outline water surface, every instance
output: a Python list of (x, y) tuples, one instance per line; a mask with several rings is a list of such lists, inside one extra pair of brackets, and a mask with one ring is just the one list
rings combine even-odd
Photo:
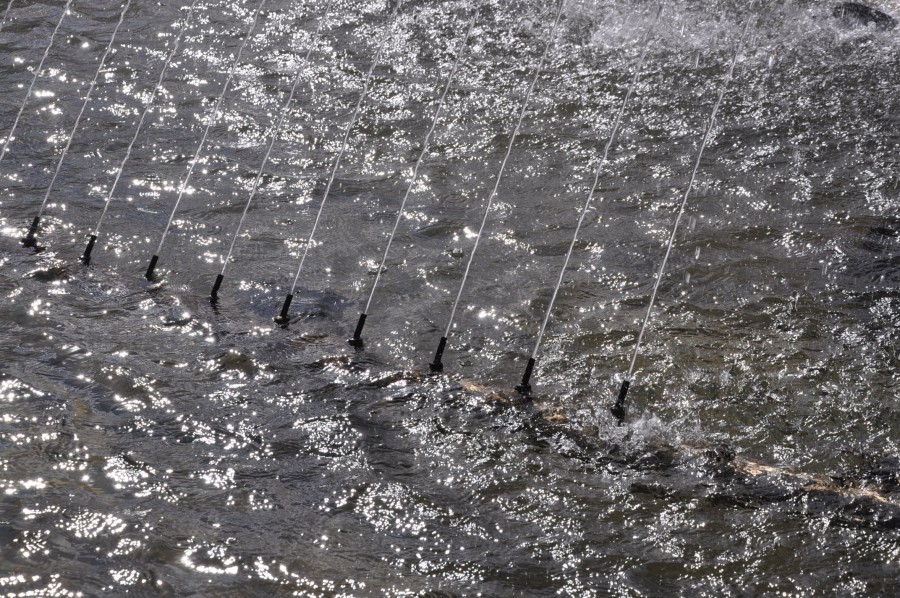
[[(173, 4), (135, 1), (44, 215), (39, 254), (18, 243), (38, 207), (119, 11), (116, 2), (74, 3), (0, 171), (5, 191), (0, 199), (0, 388), (0, 592), (9, 595), (335, 596), (494, 595), (885, 595), (900, 575), (898, 341), (898, 45), (896, 33), (846, 29), (831, 19), (829, 2), (767, 2), (759, 6), (674, 250), (637, 369), (627, 423), (619, 427), (607, 411), (623, 375), (701, 135), (748, 12), (746, 2), (667, 2), (640, 81), (557, 304), (534, 380), (535, 404), (509, 407), (470, 387), (509, 388), (518, 381), (655, 6), (618, 0), (570, 2), (514, 151), (465, 293), (440, 377), (423, 375), (444, 326), (525, 89), (547, 34), (555, 6), (529, 0), (487, 4), (423, 168), (368, 320), (363, 352), (347, 345), (473, 3), (409, 1), (399, 19), (340, 171), (300, 281), (289, 327), (272, 323), (288, 288), (388, 12), (384, 2), (338, 1), (306, 70), (214, 308), (207, 300), (289, 87), (325, 3), (269, 0), (161, 256), (157, 283), (142, 279), (255, 4), (213, 0), (201, 3), (108, 213), (90, 268), (77, 262), (185, 10)], [(1, 33), (0, 123), (10, 126), (63, 3), (20, 2)], [(746, 459), (879, 492), (893, 507), (799, 487), (793, 478), (735, 476), (711, 467), (703, 451), (716, 446)], [(543, 425), (537, 411), (550, 410), (564, 422)]]

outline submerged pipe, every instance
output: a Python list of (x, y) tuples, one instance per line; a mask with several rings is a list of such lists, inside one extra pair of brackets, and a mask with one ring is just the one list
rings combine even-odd
[[(597, 435), (591, 427), (579, 429), (569, 423), (564, 407), (548, 397), (535, 397), (534, 401), (523, 404), (519, 395), (511, 389), (488, 386), (472, 380), (462, 380), (453, 388), (463, 391), (463, 401), (479, 400), (483, 407), (493, 413), (509, 409), (520, 410), (519, 430), (542, 447), (550, 439), (565, 439), (568, 455), (604, 466), (623, 467), (633, 471), (662, 471), (665, 478), (676, 469), (704, 476), (703, 494), (707, 499), (718, 496), (727, 499), (735, 492), (742, 497), (753, 496), (753, 503), (794, 503), (800, 495), (805, 498), (801, 514), (807, 517), (812, 509), (836, 522), (885, 530), (900, 530), (900, 503), (897, 491), (900, 480), (900, 461), (890, 457), (872, 460), (867, 472), (857, 476), (831, 476), (821, 473), (810, 473), (788, 465), (769, 465), (752, 457), (739, 454), (735, 448), (724, 443), (672, 441), (659, 437), (631, 437), (624, 442)], [(385, 389), (400, 382), (423, 384), (427, 374), (417, 371), (391, 371), (367, 380), (365, 386)]]
[(900, 2), (889, 2), (885, 1), (879, 2), (872, 0), (861, 2), (842, 2), (836, 5), (833, 10), (833, 16), (852, 25), (860, 25), (865, 26), (872, 25), (879, 30), (892, 30), (897, 27), (900, 16)]
[(494, 186), (488, 197), (483, 214), (482, 220), (471, 251), (456, 297), (453, 304), (444, 335), (440, 338), (434, 359), (429, 365), (432, 372), (439, 372), (443, 370), (442, 358), (445, 350), (458, 306), (470, 272), (471, 267), (489, 215), (490, 209), (498, 191), (505, 169), (525, 116), (534, 89), (539, 78), (553, 42), (564, 9), (566, 4), (566, 0), (561, 0), (548, 37), (538, 64), (535, 69), (518, 114), (518, 119), (511, 135), (507, 149), (495, 179)]
[[(636, 361), (640, 351), (642, 341), (648, 325), (668, 260), (672, 250), (679, 225), (686, 208), (687, 202), (694, 187), (702, 158), (705, 150), (711, 139), (717, 116), (727, 90), (733, 77), (737, 61), (741, 53), (746, 36), (753, 18), (752, 14), (746, 21), (728, 70), (720, 89), (698, 152), (695, 160), (691, 176), (682, 198), (668, 241), (664, 255), (656, 275), (654, 285), (644, 318), (636, 341), (629, 368), (621, 386), (616, 400), (611, 409), (613, 416), (620, 422), (624, 421), (625, 411), (625, 403), (633, 378)], [(752, 10), (755, 0), (750, 3), (748, 10)]]

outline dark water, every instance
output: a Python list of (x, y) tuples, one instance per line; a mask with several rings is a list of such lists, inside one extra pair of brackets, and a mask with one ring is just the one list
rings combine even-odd
[[(677, 242), (638, 367), (626, 426), (618, 427), (607, 411), (628, 361), (678, 201), (748, 9), (742, 2), (667, 2), (645, 70), (559, 299), (536, 375), (535, 404), (511, 407), (467, 386), (510, 387), (519, 379), (613, 118), (635, 64), (654, 5), (616, 0), (571, 2), (514, 152), (471, 276), (440, 377), (421, 376), (442, 332), (489, 191), (556, 5), (528, 0), (492, 4), (479, 24), (398, 236), (366, 328), (367, 347), (356, 353), (343, 340), (352, 332), (471, 5), (463, 1), (411, 2), (404, 8), (342, 167), (300, 282), (289, 328), (274, 326), (387, 12), (385, 2), (338, 2), (289, 115), (215, 308), (206, 300), (322, 3), (269, 2), (161, 257), (159, 283), (141, 279), (255, 3), (202, 2), (106, 218), (91, 268), (77, 262), (183, 12), (172, 4), (135, 1), (47, 208), (37, 254), (18, 244), (38, 206), (119, 10), (119, 4), (75, 2), (1, 168), (5, 191), (0, 199), (0, 336), (0, 593), (11, 596), (132, 595), (214, 596), (519, 595), (550, 596), (893, 595), (900, 575), (900, 460), (898, 132), (898, 36), (887, 32), (845, 29), (829, 18), (831, 3), (761, 2)], [(2, 127), (10, 126), (63, 3), (20, 2), (0, 35)], [(711, 467), (703, 451), (713, 446), (791, 474), (751, 477)], [(837, 485), (876, 491), (885, 504), (840, 492), (812, 492), (795, 481), (802, 475), (831, 476)], [(564, 423), (540, 424), (541, 409), (566, 417)]]

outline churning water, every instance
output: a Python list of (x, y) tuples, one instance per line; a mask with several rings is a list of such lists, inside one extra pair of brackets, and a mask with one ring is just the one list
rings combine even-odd
[[(869, 595), (895, 593), (900, 572), (900, 357), (900, 274), (898, 33), (846, 28), (831, 18), (831, 2), (760, 1), (679, 233), (637, 368), (625, 424), (618, 427), (608, 411), (625, 371), (669, 232), (709, 115), (746, 18), (747, 2), (677, 0), (666, 5), (544, 340), (532, 404), (509, 405), (491, 390), (512, 387), (521, 376), (593, 174), (656, 9), (652, 2), (570, 0), (509, 162), (451, 335), (442, 376), (425, 374), (452, 303), (484, 205), (557, 5), (531, 0), (485, 3), (402, 221), (369, 315), (363, 351), (347, 345), (474, 2), (411, 0), (401, 9), (308, 255), (287, 328), (273, 324), (300, 258), (342, 135), (391, 9), (384, 1), (337, 0), (314, 50), (238, 241), (217, 306), (208, 300), (270, 136), (326, 2), (267, 1), (164, 248), (153, 284), (142, 277), (257, 2), (201, 0), (106, 216), (90, 268), (78, 261), (188, 5), (134, 0), (50, 198), (38, 237), (45, 251), (25, 250), (20, 242), (40, 203), (122, 4), (74, 1), (0, 169), (0, 336), (0, 593), (7, 595), (269, 596), (644, 595)], [(63, 4), (21, 1), (0, 33), (2, 128), (10, 127)]]

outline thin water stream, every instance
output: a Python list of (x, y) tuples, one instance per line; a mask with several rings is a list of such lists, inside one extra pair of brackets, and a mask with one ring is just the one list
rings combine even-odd
[[(619, 427), (608, 409), (622, 380), (703, 132), (749, 11), (746, 2), (667, 2), (597, 193), (604, 211), (588, 210), (543, 340), (531, 404), (508, 404), (539, 328), (657, 3), (614, 0), (569, 0), (511, 156), (459, 309), (444, 373), (432, 376), (424, 367), (445, 324), (492, 184), (557, 5), (524, 0), (488, 5), (480, 12), (381, 274), (362, 351), (347, 345), (434, 115), (434, 101), (456, 57), (461, 27), (475, 6), (465, 1), (404, 2), (339, 167), (284, 328), (271, 321), (319, 207), (326, 179), (391, 8), (385, 4), (336, 0), (278, 136), (229, 265), (229, 292), (213, 307), (208, 300), (209, 273), (220, 265), (326, 1), (267, 0), (167, 236), (165, 266), (149, 284), (145, 272), (258, 1), (199, 2), (123, 174), (90, 267), (78, 261), (161, 67), (185, 22), (185, 7), (134, 1), (116, 39), (117, 53), (98, 82), (41, 224), (42, 253), (23, 248), (20, 241), (42, 199), (122, 6), (105, 1), (71, 4), (0, 169), (0, 594), (12, 596), (381, 596), (892, 595), (900, 572), (900, 460), (898, 134), (898, 33), (841, 26), (827, 1), (760, 3), (679, 228), (636, 367), (627, 420)], [(0, 33), (0, 121), (12, 124), (64, 4), (15, 2)]]

